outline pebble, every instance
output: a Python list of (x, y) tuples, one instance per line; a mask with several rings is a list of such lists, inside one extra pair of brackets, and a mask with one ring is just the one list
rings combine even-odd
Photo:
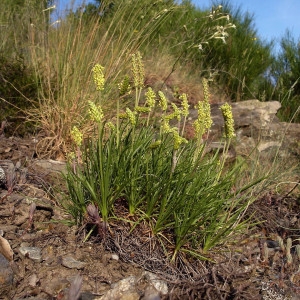
[(37, 274), (33, 273), (35, 274), (31, 274), (33, 275), (29, 276), (28, 281), (28, 285), (32, 287), (35, 287), (39, 281), (38, 276), (37, 278)]
[(66, 256), (68, 257), (63, 257), (62, 260), (62, 265), (68, 268), (73, 269), (83, 269), (86, 265), (86, 263), (84, 262), (78, 261), (72, 257), (70, 256)]
[(119, 256), (116, 254), (112, 254), (111, 257), (112, 259), (118, 261), (119, 260)]
[(42, 260), (41, 249), (37, 247), (21, 247), (20, 246), (19, 251), (23, 256), (27, 256), (31, 259), (36, 262), (41, 262)]
[(4, 170), (1, 166), (0, 169), (0, 186), (5, 184), (6, 182), (6, 175)]

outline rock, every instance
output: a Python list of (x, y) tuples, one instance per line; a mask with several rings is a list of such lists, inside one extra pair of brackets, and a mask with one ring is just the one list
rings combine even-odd
[(7, 239), (3, 238), (4, 237), (0, 236), (0, 254), (2, 254), (8, 261), (12, 261), (13, 259), (13, 250), (11, 248), (10, 244)]
[(168, 288), (167, 284), (156, 275), (148, 271), (144, 271), (138, 278), (134, 276), (130, 276), (111, 285), (111, 289), (106, 292), (103, 296), (95, 298), (95, 300), (111, 300), (115, 299), (126, 300), (135, 300), (139, 299), (148, 300), (160, 300), (162, 295), (168, 295)]
[[(167, 284), (156, 275), (148, 271), (144, 271), (138, 278), (134, 276), (130, 276), (111, 285), (111, 289), (105, 293), (102, 297), (97, 298), (94, 300), (111, 300), (115, 299), (126, 300), (135, 300), (139, 299), (148, 300), (160, 300), (162, 295), (168, 295), (168, 288)], [(141, 298), (142, 294), (144, 296)]]
[[(280, 122), (276, 116), (277, 112), (281, 106), (280, 102), (277, 101), (261, 102), (258, 100), (247, 100), (241, 102), (231, 103), (233, 116), (236, 130), (241, 129), (243, 130), (243, 135), (249, 136), (253, 136), (253, 133), (257, 134), (257, 131), (267, 128), (270, 123), (275, 122)], [(211, 114), (213, 122), (212, 130), (213, 134), (218, 136), (218, 139), (221, 135), (223, 130), (224, 124), (224, 120), (221, 112), (220, 107), (222, 103), (211, 104)], [(198, 113), (193, 111), (192, 115), (194, 120), (194, 115)]]
[(149, 283), (153, 285), (155, 289), (163, 295), (167, 295), (168, 293), (168, 287), (166, 283), (162, 280), (158, 278), (158, 276), (150, 272), (146, 271), (144, 273), (143, 271), (143, 276), (146, 278)]
[(79, 261), (78, 261), (72, 257), (71, 256), (67, 256), (62, 259), (62, 265), (68, 268), (73, 269), (83, 269), (86, 265), (86, 263)]
[[(232, 145), (235, 149), (237, 155), (247, 155), (255, 148), (260, 153), (267, 153), (274, 150), (274, 152), (279, 149), (279, 154), (281, 157), (300, 156), (300, 124), (292, 123), (280, 122), (276, 115), (281, 106), (280, 102), (274, 101), (262, 102), (258, 100), (247, 100), (242, 102), (231, 103), (236, 133), (236, 139)], [(211, 113), (213, 124), (210, 130), (208, 146), (212, 149), (217, 148), (222, 150), (222, 143), (220, 143), (224, 129), (224, 121), (219, 107), (224, 103), (213, 103), (211, 106)], [(197, 117), (197, 109), (191, 109), (189, 121), (190, 125)]]
[(143, 297), (142, 300), (159, 300), (161, 299), (160, 294), (152, 285), (150, 285), (145, 288), (145, 292)]
[(33, 165), (33, 167), (38, 167), (48, 172), (53, 173), (58, 173), (65, 172), (66, 170), (66, 163), (61, 161), (58, 161), (50, 159), (48, 160), (36, 160)]
[(28, 285), (32, 287), (35, 287), (39, 281), (38, 276), (37, 278), (37, 274), (33, 273), (28, 279)]
[(137, 279), (133, 276), (130, 276), (114, 284), (112, 284), (112, 289), (106, 292), (102, 297), (94, 299), (97, 300), (111, 300), (115, 299), (124, 300), (139, 300), (140, 296), (136, 290)]
[(253, 150), (256, 146), (256, 142), (255, 141), (252, 137), (242, 136), (239, 135), (239, 132), (237, 132), (236, 135), (237, 137), (236, 142), (234, 145), (235, 150), (237, 154), (248, 156)]
[(24, 256), (26, 256), (33, 260), (33, 261), (37, 262), (41, 262), (42, 260), (41, 249), (37, 247), (28, 247), (24, 246), (19, 248), (19, 252)]
[(271, 101), (263, 102), (256, 100), (249, 100), (233, 103), (232, 104), (232, 108), (233, 116), (238, 127), (241, 127), (249, 125), (253, 125), (253, 123), (257, 123), (260, 127), (264, 127), (275, 120), (278, 121), (276, 114), (281, 106), (280, 102), (276, 101)]
[(2, 300), (2, 297), (9, 296), (9, 292), (12, 291), (13, 287), (13, 280), (14, 276), (13, 271), (9, 262), (1, 253), (0, 256), (0, 297)]
[(6, 182), (6, 175), (4, 170), (1, 166), (0, 169), (0, 186), (4, 185)]
[(118, 261), (119, 260), (119, 256), (116, 254), (112, 254), (111, 257), (111, 259)]
[(83, 278), (78, 274), (77, 274), (73, 281), (71, 283), (68, 293), (68, 299), (78, 300), (80, 296), (80, 292), (82, 287)]
[(281, 144), (280, 142), (272, 141), (269, 141), (265, 142), (261, 142), (257, 147), (258, 151), (261, 152), (266, 150), (270, 148), (278, 148), (282, 145)]

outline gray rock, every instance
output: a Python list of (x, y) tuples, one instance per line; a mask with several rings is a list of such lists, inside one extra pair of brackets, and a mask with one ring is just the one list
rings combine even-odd
[[(299, 139), (300, 141), (300, 124), (294, 123), (281, 122), (276, 115), (281, 106), (280, 102), (276, 101), (272, 101), (262, 102), (258, 100), (247, 100), (242, 102), (231, 103), (236, 133), (236, 138), (230, 146), (234, 149), (237, 155), (247, 155), (255, 149), (259, 153), (263, 155), (271, 154), (277, 151), (280, 157), (288, 157), (297, 158), (300, 154)], [(211, 113), (213, 124), (210, 130), (208, 146), (212, 149), (216, 148), (222, 150), (222, 143), (220, 143), (224, 129), (224, 122), (220, 108), (223, 103), (213, 103), (211, 106)], [(189, 122), (193, 122), (197, 117), (197, 110), (191, 108)]]
[(103, 296), (95, 298), (95, 300), (111, 300), (115, 299), (130, 300), (136, 300), (140, 299), (147, 300), (160, 300), (162, 295), (168, 295), (168, 288), (167, 284), (156, 275), (148, 271), (144, 271), (138, 278), (134, 276), (130, 276), (111, 285), (111, 289), (106, 292)]
[(260, 142), (258, 146), (257, 147), (258, 151), (261, 152), (267, 150), (271, 148), (277, 148), (281, 147), (281, 143), (277, 141), (269, 141), (265, 142)]
[(102, 296), (99, 298), (94, 299), (96, 300), (111, 300), (115, 299), (126, 300), (137, 300), (141, 299), (139, 294), (136, 290), (137, 279), (133, 276), (130, 276), (114, 284), (112, 284), (112, 289), (108, 291)]
[(37, 247), (28, 247), (24, 246), (19, 248), (19, 252), (24, 256), (28, 256), (31, 259), (36, 262), (41, 262), (42, 260), (41, 249)]
[(6, 182), (6, 175), (4, 170), (1, 166), (0, 169), (0, 186), (5, 184)]
[(167, 295), (168, 293), (168, 287), (166, 283), (162, 280), (158, 278), (158, 276), (153, 273), (146, 271), (142, 273), (144, 274), (143, 275), (151, 285), (153, 285), (154, 288), (163, 295)]
[(66, 256), (68, 257), (63, 257), (62, 260), (62, 265), (68, 268), (73, 269), (83, 269), (86, 265), (86, 263), (79, 261), (78, 261), (72, 257), (70, 256)]
[(145, 288), (145, 290), (144, 295), (142, 299), (143, 300), (159, 300), (161, 299), (160, 294), (152, 285), (150, 285)]
[(66, 163), (61, 161), (58, 161), (50, 159), (48, 160), (36, 160), (33, 165), (34, 167), (38, 167), (47, 171), (48, 172), (53, 173), (57, 173), (66, 172)]
[[(245, 134), (247, 132), (247, 136), (251, 136), (251, 133), (253, 133), (253, 129), (258, 130), (264, 129), (269, 126), (270, 123), (275, 122), (279, 122), (276, 116), (277, 112), (281, 106), (280, 102), (277, 101), (261, 102), (258, 100), (248, 100), (240, 102), (234, 103), (231, 104), (232, 108), (232, 112), (235, 124), (235, 129), (242, 128)], [(221, 112), (220, 107), (223, 103), (211, 104), (211, 113), (213, 121), (212, 132), (220, 136), (223, 129), (224, 124), (224, 120)], [(192, 113), (196, 115), (196, 112)]]

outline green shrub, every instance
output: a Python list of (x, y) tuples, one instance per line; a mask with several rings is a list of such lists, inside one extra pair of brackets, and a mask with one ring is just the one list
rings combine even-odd
[(281, 50), (277, 56), (275, 61), (270, 72), (271, 79), (275, 82), (275, 86), (273, 92), (273, 97), (277, 100), (281, 102), (282, 107), (279, 113), (280, 118), (285, 121), (300, 122), (300, 115), (299, 111), (300, 103), (300, 46), (299, 48), (300, 39), (297, 41), (292, 37), (290, 32), (288, 30), (285, 35), (281, 40)]

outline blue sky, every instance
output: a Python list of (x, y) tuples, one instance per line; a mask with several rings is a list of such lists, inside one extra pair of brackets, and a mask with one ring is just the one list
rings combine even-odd
[[(254, 22), (260, 38), (270, 40), (268, 39), (274, 38), (279, 40), (284, 34), (287, 28), (291, 31), (293, 37), (297, 40), (300, 38), (300, 0), (232, 0), (229, 2), (235, 7), (240, 5), (243, 11), (248, 11), (254, 14)], [(207, 8), (211, 7), (211, 0), (194, 0), (193, 3), (200, 8)]]
[[(234, 6), (241, 6), (242, 11), (248, 11), (254, 14), (254, 21), (259, 37), (264, 40), (268, 40), (273, 38), (278, 41), (284, 34), (287, 28), (291, 31), (292, 35), (296, 40), (300, 39), (300, 0), (231, 0), (230, 3)], [(203, 9), (211, 7), (211, 0), (192, 0), (195, 6)], [(56, 3), (60, 3), (60, 7), (64, 7), (74, 2), (71, 0), (55, 0)], [(75, 0), (75, 3), (83, 2), (80, 0)]]

